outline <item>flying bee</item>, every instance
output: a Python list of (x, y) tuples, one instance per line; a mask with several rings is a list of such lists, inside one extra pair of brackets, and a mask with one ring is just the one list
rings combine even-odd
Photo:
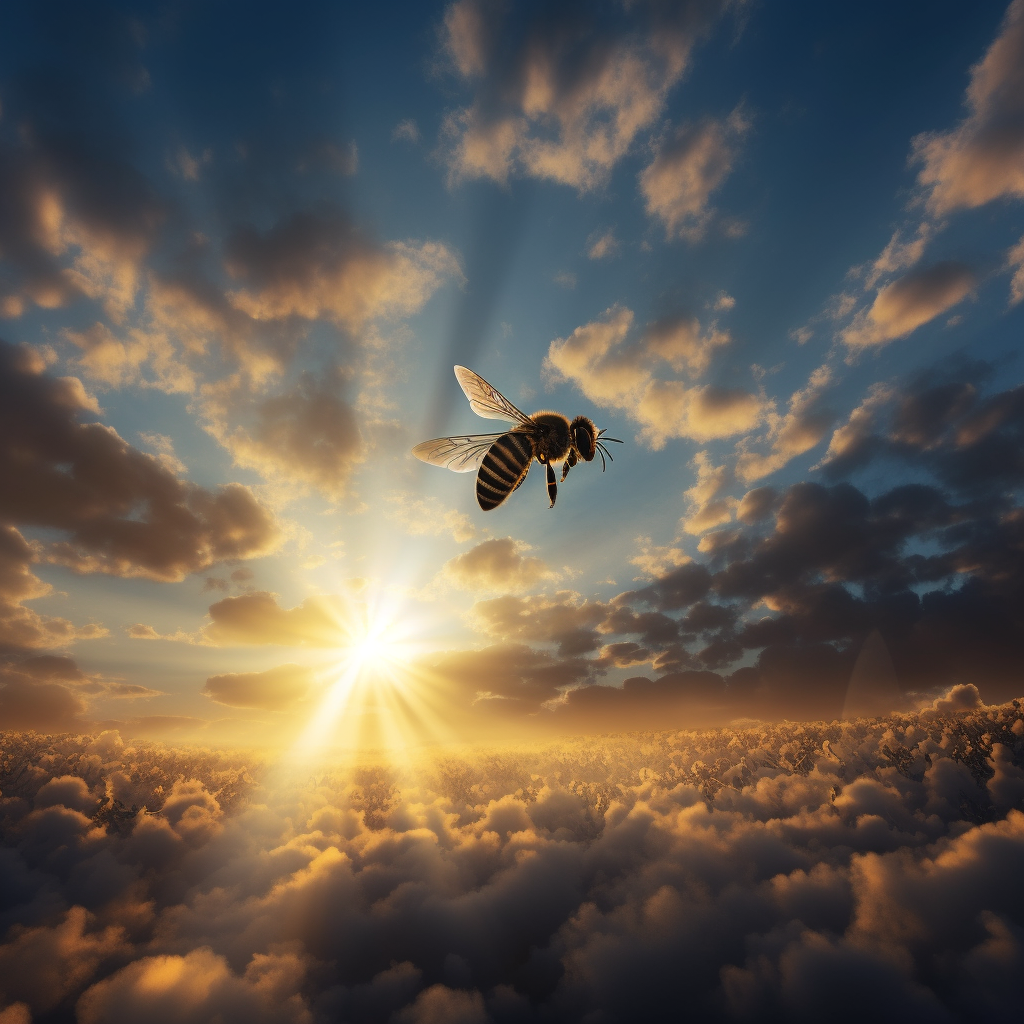
[(477, 471), (476, 496), (481, 510), (488, 511), (503, 503), (525, 480), (534, 459), (546, 468), (547, 491), (552, 508), (558, 495), (554, 464), (564, 461), (561, 482), (579, 461), (590, 462), (599, 454), (604, 472), (607, 460), (613, 460), (605, 442), (623, 443), (618, 439), (604, 437), (605, 430), (598, 430), (592, 420), (581, 415), (570, 421), (558, 412), (542, 411), (528, 417), (475, 372), (463, 366), (454, 366), (454, 372), (474, 412), (484, 418), (505, 420), (517, 425), (505, 432), (437, 438), (417, 444), (411, 451), (421, 461), (457, 472)]

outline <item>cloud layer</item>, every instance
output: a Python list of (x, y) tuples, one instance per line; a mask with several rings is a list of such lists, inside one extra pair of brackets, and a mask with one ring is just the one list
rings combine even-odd
[(979, 708), (976, 692), (963, 686), (921, 713), (871, 721), (610, 737), (537, 748), (437, 752), (395, 765), (384, 760), (274, 767), (253, 756), (123, 743), (117, 734), (44, 737), (4, 734), (0, 809), (5, 885), (0, 971), (5, 1020), (74, 1014), (82, 1022), (210, 1020), (234, 1022), (536, 1021), (671, 1019), (684, 1001), (702, 1021), (859, 1020), (883, 1004), (901, 1018), (980, 1021), (1013, 1013), (1022, 954), (1016, 874), (1024, 848), (1024, 728), (1019, 707)]

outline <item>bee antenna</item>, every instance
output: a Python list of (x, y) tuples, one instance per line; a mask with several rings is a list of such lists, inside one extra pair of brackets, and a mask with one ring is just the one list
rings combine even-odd
[[(607, 442), (624, 443), (622, 440), (614, 438), (608, 437), (603, 437), (601, 441)], [(605, 433), (601, 430), (601, 434)]]
[(605, 467), (604, 459), (607, 455), (608, 460), (613, 462), (614, 460), (610, 452), (604, 446), (602, 442), (598, 442), (597, 448), (602, 457), (603, 471)]

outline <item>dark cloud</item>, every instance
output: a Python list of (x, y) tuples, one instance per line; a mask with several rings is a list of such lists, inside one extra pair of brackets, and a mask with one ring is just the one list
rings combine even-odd
[(243, 485), (229, 484), (215, 491), (180, 480), (157, 459), (130, 446), (111, 429), (97, 422), (79, 422), (82, 415), (98, 411), (76, 378), (53, 378), (33, 364), (30, 351), (0, 344), (0, 476), (19, 480), (19, 486), (2, 490), (0, 516), (13, 524), (54, 528), (67, 536), (47, 549), (49, 557), (80, 571), (176, 580), (219, 561), (268, 553), (278, 544), (278, 532), (272, 517)]
[(559, 697), (562, 689), (589, 680), (594, 675), (594, 664), (584, 657), (559, 657), (533, 649), (524, 644), (504, 643), (477, 650), (453, 651), (429, 660), (431, 670), (443, 684), (456, 689), (450, 696), (455, 713), (466, 714), (468, 703), (473, 702), (471, 711), (501, 718), (534, 715), (541, 711), (541, 705)]
[(668, 573), (639, 593), (641, 599), (647, 600), (661, 611), (672, 611), (686, 607), (705, 596), (711, 587), (711, 574), (705, 566), (695, 563), (687, 563)]
[[(424, 751), (395, 761), (313, 762), (303, 771), (274, 771), (260, 755), (122, 742), (118, 734), (41, 736), (6, 733), (0, 771), (0, 857), (4, 870), (0, 986), (6, 1018), (102, 1021), (351, 1022), (655, 1021), (676, 1019), (682, 1004), (701, 1022), (854, 1019), (988, 1021), (1015, 1013), (1022, 956), (1019, 863), (1024, 851), (1024, 745), (1019, 702), (991, 709), (960, 689), (921, 712), (872, 721), (744, 726), (718, 731), (653, 732), (563, 741), (551, 746)], [(569, 708), (580, 715), (603, 700), (617, 705), (624, 726), (643, 728), (670, 690), (708, 708), (721, 699), (724, 683), (712, 673), (681, 673), (659, 692), (647, 679), (574, 693)]]
[(835, 433), (822, 467), (827, 477), (840, 478), (878, 459), (889, 458), (910, 463), (933, 474), (937, 482), (968, 494), (986, 493), (996, 496), (1019, 485), (1024, 478), (1024, 386), (985, 395), (985, 386), (993, 375), (994, 366), (960, 358), (917, 375), (901, 389), (893, 389)]

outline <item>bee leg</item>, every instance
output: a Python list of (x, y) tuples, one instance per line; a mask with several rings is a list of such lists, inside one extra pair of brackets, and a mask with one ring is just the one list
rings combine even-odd
[(554, 507), (557, 495), (557, 486), (555, 473), (553, 468), (549, 462), (546, 465), (547, 489), (550, 502), (549, 508)]
[(560, 482), (564, 482), (571, 468), (575, 466), (578, 460), (577, 459), (574, 451), (571, 450), (564, 463)]

